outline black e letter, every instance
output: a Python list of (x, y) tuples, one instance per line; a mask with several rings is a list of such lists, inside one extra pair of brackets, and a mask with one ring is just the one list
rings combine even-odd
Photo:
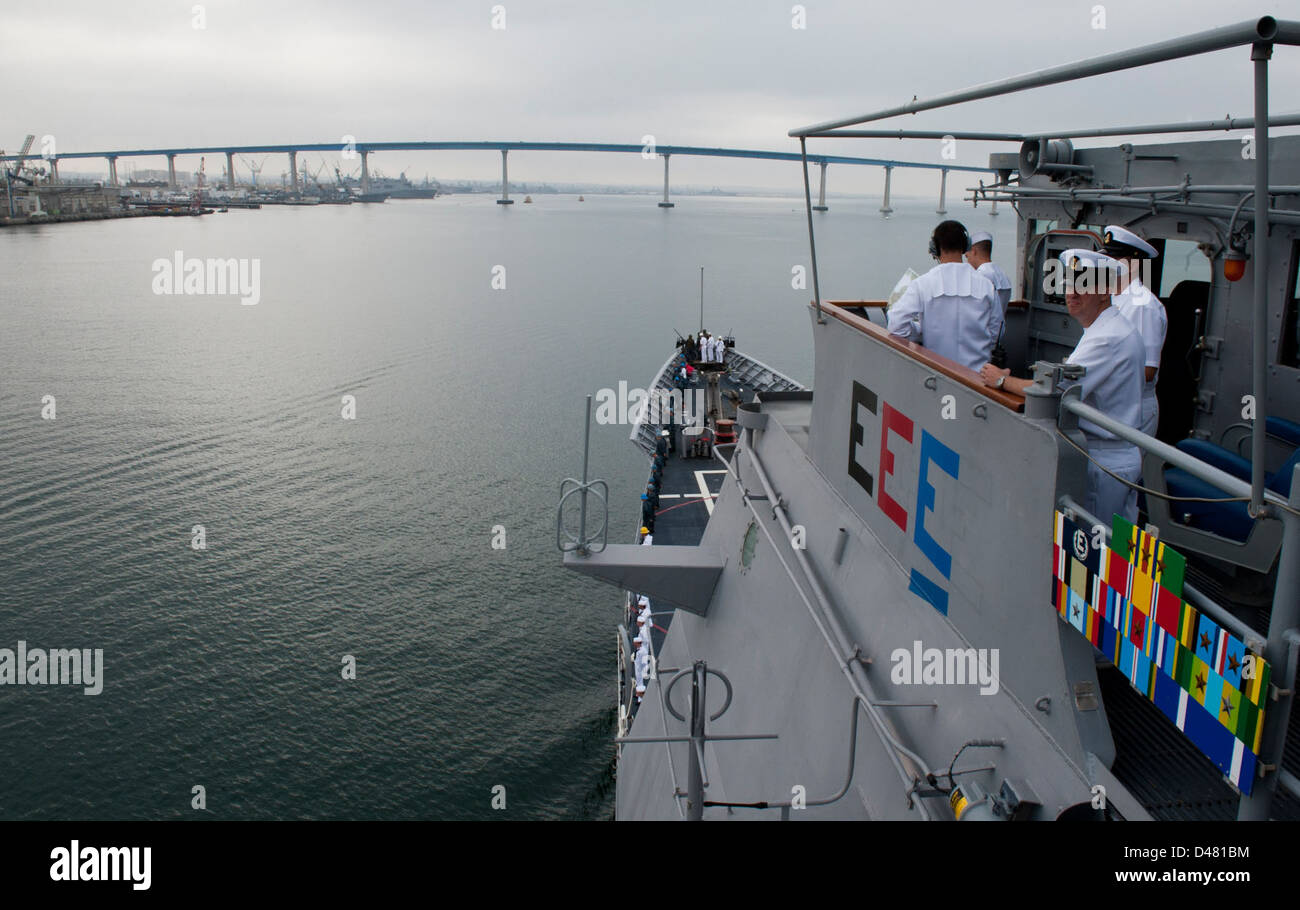
[(848, 465), (848, 474), (871, 496), (873, 492), (873, 476), (863, 468), (856, 458), (856, 448), (863, 444), (864, 434), (863, 426), (858, 422), (858, 406), (866, 407), (873, 415), (877, 413), (877, 395), (872, 391), (854, 380), (852, 391), (850, 447)]

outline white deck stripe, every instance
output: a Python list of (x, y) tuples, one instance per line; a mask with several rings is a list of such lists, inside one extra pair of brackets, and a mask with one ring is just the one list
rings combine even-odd
[(713, 494), (709, 490), (704, 475), (705, 471), (696, 471), (695, 475), (700, 492), (700, 495), (706, 506), (709, 515), (711, 515), (714, 509), (713, 500)]

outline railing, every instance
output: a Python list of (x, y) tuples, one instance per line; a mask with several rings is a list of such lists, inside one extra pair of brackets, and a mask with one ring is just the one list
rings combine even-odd
[(1012, 410), (1019, 412), (1024, 410), (1025, 402), (1023, 397), (1009, 392), (990, 388), (984, 384), (978, 373), (934, 352), (915, 342), (911, 342), (890, 334), (886, 329), (862, 317), (849, 312), (842, 307), (828, 301), (823, 304), (824, 311), (846, 324), (854, 327), (915, 360), (926, 367)]

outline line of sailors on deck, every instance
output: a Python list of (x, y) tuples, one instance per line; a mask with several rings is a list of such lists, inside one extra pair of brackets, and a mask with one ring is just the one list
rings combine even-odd
[[(1168, 322), (1162, 302), (1139, 280), (1143, 262), (1158, 255), (1157, 250), (1136, 234), (1118, 225), (1105, 228), (1103, 251), (1068, 249), (1058, 257), (1065, 268), (1067, 310), (1084, 328), (1083, 336), (1065, 362), (1086, 367), (1082, 380), (1082, 401), (1116, 420), (1154, 437), (1158, 423), (1156, 384)], [(986, 385), (1022, 394), (1032, 382), (1011, 377), (1010, 371), (992, 363), (1002, 334), (1013, 285), (991, 258), (992, 237), (987, 232), (970, 236), (958, 221), (944, 221), (934, 229), (928, 251), (939, 264), (912, 282), (888, 312), (888, 331), (916, 343), (979, 373)], [(1087, 509), (1104, 522), (1115, 512), (1134, 522), (1137, 516), (1137, 492), (1129, 485), (1141, 481), (1141, 457), (1138, 448), (1089, 422), (1079, 422), (1089, 449)]]
[(692, 362), (724, 362), (726, 346), (723, 338), (713, 336), (706, 330), (702, 329), (698, 340), (692, 335), (687, 337), (681, 345), (687, 359)]
[(659, 509), (659, 493), (662, 483), (662, 476), (669, 452), (675, 449), (670, 431), (666, 428), (661, 430), (656, 442), (655, 452), (651, 464), (651, 473), (645, 491), (641, 496), (642, 507), (641, 520), (641, 535), (645, 537), (640, 543), (650, 543), (650, 537), (653, 533), (656, 515)]
[(634, 651), (633, 665), (634, 673), (634, 688), (637, 704), (641, 702), (646, 690), (646, 683), (649, 676), (651, 656), (650, 641), (653, 628), (653, 615), (649, 599), (641, 594), (636, 600), (636, 631), (632, 643)]

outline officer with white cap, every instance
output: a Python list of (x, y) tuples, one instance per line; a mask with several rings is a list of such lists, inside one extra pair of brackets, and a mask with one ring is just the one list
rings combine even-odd
[(990, 280), (994, 286), (1001, 307), (996, 314), (996, 324), (991, 333), (995, 346), (1000, 339), (1013, 289), (1011, 280), (1001, 268), (991, 260), (992, 236), (990, 232), (978, 232), (970, 236), (971, 245), (965, 256), (966, 260), (977, 272)]
[[(1082, 402), (1137, 430), (1140, 424), (1145, 349), (1140, 335), (1111, 303), (1110, 289), (1124, 268), (1117, 260), (1093, 250), (1069, 249), (1059, 256), (1065, 271), (1066, 304), (1070, 315), (1084, 327), (1083, 337), (1064, 362), (1085, 367), (1085, 375), (1076, 382), (1082, 388)], [(1107, 523), (1115, 513), (1132, 522), (1137, 518), (1137, 492), (1123, 481), (1136, 484), (1141, 478), (1141, 457), (1138, 448), (1088, 421), (1080, 420), (1079, 427), (1086, 439), (1089, 457), (1086, 509), (1102, 521)], [(1023, 395), (1032, 381), (1010, 377), (1010, 371), (987, 364), (980, 371), (986, 385)], [(1122, 479), (1111, 477), (1103, 467)]]
[(1112, 296), (1112, 304), (1134, 327), (1142, 338), (1145, 351), (1141, 430), (1154, 437), (1158, 425), (1159, 411), (1156, 393), (1156, 385), (1161, 358), (1161, 353), (1167, 330), (1167, 316), (1163, 303), (1141, 280), (1141, 272), (1151, 258), (1158, 256), (1157, 250), (1136, 234), (1120, 226), (1112, 225), (1106, 227), (1103, 237), (1105, 253), (1122, 262), (1127, 270), (1120, 280), (1121, 293)]
[(899, 300), (888, 308), (888, 329), (890, 333), (915, 342), (972, 370), (977, 370), (989, 360), (993, 345), (992, 330), (995, 324), (995, 314), (1001, 312), (993, 283), (963, 262), (963, 256), (970, 247), (968, 233), (959, 222), (949, 220), (941, 223), (934, 229), (929, 246), (930, 254), (939, 264), (911, 282)]

